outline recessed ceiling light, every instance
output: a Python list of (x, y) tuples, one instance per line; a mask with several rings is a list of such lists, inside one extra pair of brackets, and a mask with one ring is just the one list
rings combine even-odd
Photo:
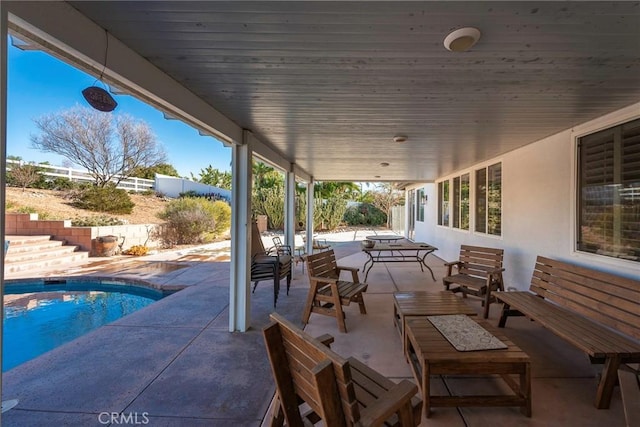
[(381, 162), (380, 165), (382, 167), (388, 167), (390, 164), (387, 162)]
[(405, 135), (397, 135), (392, 139), (397, 143), (403, 143), (407, 141), (408, 137)]
[(479, 39), (481, 34), (477, 28), (469, 27), (465, 27), (456, 30), (450, 33), (444, 40), (444, 45), (447, 50), (454, 52), (465, 52), (475, 45)]

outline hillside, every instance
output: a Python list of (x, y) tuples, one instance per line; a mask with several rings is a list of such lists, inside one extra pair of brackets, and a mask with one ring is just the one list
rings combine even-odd
[[(7, 212), (23, 211), (28, 208), (40, 213), (41, 219), (55, 219), (61, 220), (100, 215), (100, 213), (76, 208), (69, 204), (69, 200), (65, 199), (65, 192), (52, 190), (27, 189), (23, 192), (20, 188), (5, 187), (6, 195)], [(164, 209), (167, 201), (154, 195), (129, 194), (135, 205), (132, 214), (109, 215), (125, 220), (131, 224), (158, 223), (163, 222), (155, 215)], [(46, 218), (42, 217), (45, 213)]]

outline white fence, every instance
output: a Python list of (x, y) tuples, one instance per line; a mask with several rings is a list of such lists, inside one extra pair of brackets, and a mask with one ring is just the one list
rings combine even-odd
[[(178, 198), (180, 194), (192, 191), (202, 195), (206, 195), (214, 199), (231, 200), (231, 191), (208, 185), (182, 178), (156, 174), (155, 180), (131, 177), (122, 180), (117, 187), (129, 191), (141, 192), (150, 190), (155, 191), (169, 197)], [(75, 182), (95, 182), (94, 178), (85, 170), (81, 170), (58, 166), (53, 166), (45, 164), (35, 164), (44, 171), (40, 172), (45, 176), (66, 178)], [(7, 160), (7, 171), (11, 170), (11, 166), (15, 164), (22, 164), (23, 162), (11, 160)]]
[[(66, 178), (74, 182), (95, 182), (95, 179), (85, 170), (81, 170), (58, 166), (53, 166), (45, 164), (36, 164), (37, 167), (43, 170), (42, 174), (46, 176), (55, 177)], [(150, 190), (154, 190), (155, 181), (147, 179), (131, 177), (121, 181), (117, 187), (129, 191), (141, 192)], [(23, 164), (23, 162), (11, 160), (7, 160), (7, 170), (10, 170), (12, 165), (17, 164)]]

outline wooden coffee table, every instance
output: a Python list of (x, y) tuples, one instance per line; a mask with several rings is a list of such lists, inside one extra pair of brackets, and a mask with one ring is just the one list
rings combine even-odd
[[(457, 351), (449, 342), (429, 321), (426, 317), (406, 317), (405, 322), (405, 341), (406, 355), (423, 397), (423, 414), (428, 418), (432, 407), (491, 406), (519, 406), (524, 415), (531, 417), (531, 386), (529, 357), (503, 334), (487, 322), (474, 319), (480, 325), (503, 342), (509, 348), (499, 350)], [(514, 394), (500, 395), (433, 396), (430, 391), (430, 381), (432, 375), (500, 375)], [(512, 375), (519, 376), (518, 382)]]
[(474, 308), (465, 303), (463, 299), (448, 291), (443, 291), (432, 293), (421, 291), (415, 291), (411, 292), (394, 292), (394, 309), (393, 313), (394, 323), (403, 341), (403, 347), (405, 341), (404, 336), (405, 316), (423, 316), (434, 315), (465, 314), (473, 317), (477, 314)]

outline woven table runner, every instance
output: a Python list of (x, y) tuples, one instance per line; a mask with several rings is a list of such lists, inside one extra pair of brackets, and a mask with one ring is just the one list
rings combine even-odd
[(465, 315), (458, 314), (456, 315), (426, 316), (427, 318), (458, 351), (471, 351), (486, 350), (505, 349), (508, 347), (503, 342), (487, 331), (480, 325), (469, 317)]

